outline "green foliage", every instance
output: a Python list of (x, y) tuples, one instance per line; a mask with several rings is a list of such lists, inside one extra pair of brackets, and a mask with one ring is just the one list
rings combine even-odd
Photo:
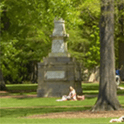
[(99, 32), (99, 28), (95, 26), (92, 27), (93, 31), (93, 35), (92, 33), (90, 36), (91, 41), (90, 39), (91, 42), (89, 48), (89, 52), (88, 50), (85, 57), (87, 58), (85, 60), (87, 64), (87, 68), (92, 68), (98, 66), (100, 66), (100, 43)]
[(72, 55), (73, 56), (80, 62), (81, 62), (84, 70), (86, 68), (91, 69), (95, 67), (95, 66), (99, 66), (100, 56), (100, 49), (99, 26), (100, 8), (100, 4), (98, 0), (92, 1), (94, 0), (90, 0), (86, 1), (82, 1), (81, 4), (77, 5), (79, 6), (77, 7), (80, 12), (79, 18), (80, 16), (81, 23), (78, 23), (78, 27), (74, 29), (69, 31), (70, 36), (71, 36), (68, 40), (69, 50)]
[[(80, 23), (78, 23), (79, 27), (80, 28), (75, 28), (69, 31), (70, 36), (72, 36), (72, 38), (69, 38), (68, 42), (69, 46), (69, 50), (73, 57), (74, 56), (80, 62), (82, 63), (83, 67), (83, 69), (87, 68), (88, 69), (92, 69), (96, 66), (100, 66), (100, 42), (99, 29), (100, 11), (100, 1), (98, 0), (83, 0), (79, 3), (77, 4), (77, 8), (80, 12)], [(123, 38), (124, 35), (122, 35), (123, 31), (122, 32), (123, 26), (118, 23), (120, 19), (122, 19), (124, 14), (123, 7), (120, 11), (118, 7), (122, 6), (122, 4), (124, 4), (122, 1), (115, 1), (115, 56), (117, 67), (118, 65), (118, 55), (119, 43), (120, 41), (123, 42), (124, 36)]]
[(115, 56), (116, 68), (120, 68), (122, 66), (120, 65), (119, 64), (119, 44), (120, 42), (124, 42), (123, 38), (124, 40), (124, 1), (123, 0), (121, 1), (117, 1), (119, 0), (115, 1), (115, 32), (114, 37), (115, 35)]
[[(82, 65), (83, 69), (91, 69), (95, 67), (95, 66), (99, 66), (100, 56), (100, 44), (99, 39), (100, 41), (99, 31), (100, 9), (100, 0), (79, 0), (81, 1), (73, 0), (1, 0), (0, 5), (0, 13), (1, 21), (0, 25), (1, 29), (1, 42), (0, 51), (2, 52), (0, 57), (1, 61), (2, 69), (4, 77), (6, 83), (21, 83), (26, 80), (30, 81), (31, 75), (32, 63), (36, 63), (42, 61), (43, 56), (47, 56), (50, 51), (51, 47), (51, 40), (49, 36), (52, 34), (54, 23), (53, 25), (54, 18), (63, 18), (65, 21), (67, 33), (69, 33), (70, 36), (67, 41), (69, 50), (72, 56), (76, 58)], [(116, 61), (117, 65), (118, 57), (118, 50), (119, 42), (124, 40), (124, 38), (121, 32), (122, 26), (118, 23), (120, 18), (124, 17), (124, 11), (118, 9), (118, 6), (122, 5), (124, 1), (115, 1), (115, 45)]]
[(28, 0), (20, 0), (22, 1), (13, 0), (5, 1), (7, 0), (2, 0), (0, 5), (1, 25), (1, 37), (2, 35), (1, 42), (1, 48), (2, 54), (1, 58), (2, 69), (5, 81), (6, 81), (6, 83), (12, 82), (10, 83), (21, 83), (26, 80), (30, 80), (30, 74), (31, 63), (34, 62), (39, 62), (42, 60), (43, 56), (47, 56), (50, 51), (51, 44), (51, 40), (49, 37), (50, 34), (52, 34), (53, 26), (53, 21), (55, 18), (63, 18), (68, 23), (68, 27), (70, 27), (72, 23), (75, 26), (77, 18), (73, 18), (73, 14), (77, 14), (77, 12), (73, 6), (73, 1), (69, 0), (59, 0), (61, 1), (55, 0), (41, 0), (43, 1), (35, 0), (32, 1)]

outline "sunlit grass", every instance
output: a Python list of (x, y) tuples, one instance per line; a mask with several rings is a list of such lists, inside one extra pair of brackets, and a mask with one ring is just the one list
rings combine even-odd
[(95, 103), (96, 99), (96, 97), (94, 98), (87, 98), (83, 101), (70, 101), (56, 102), (57, 101), (55, 100), (59, 98), (24, 98), (25, 99), (21, 98), (1, 98), (0, 101), (1, 105), (0, 103), (0, 107), (34, 107), (49, 106), (61, 106), (59, 107), (64, 106), (91, 106)]
[(50, 119), (51, 118), (47, 119), (49, 118), (45, 119), (35, 119), (19, 118), (2, 118), (1, 120), (1, 124), (109, 124), (109, 122), (111, 118), (72, 118), (68, 119), (70, 118), (66, 118), (62, 119), (64, 118)]
[[(84, 124), (108, 124), (111, 118), (94, 118), (94, 119), (89, 117), (88, 119), (86, 118), (75, 118), (67, 119), (63, 118), (51, 119), (30, 119), (26, 118), (27, 116), (34, 115), (51, 113), (66, 112), (72, 112), (90, 110), (94, 105), (97, 99), (99, 84), (97, 83), (82, 83), (83, 93), (86, 97), (84, 101), (70, 101), (60, 102), (56, 102), (56, 99), (60, 99), (58, 98), (36, 98), (38, 97), (32, 98), (23, 97), (21, 98), (0, 98), (0, 124), (45, 124), (75, 124), (79, 123)], [(31, 95), (35, 94), (36, 95), (37, 84), (17, 84), (13, 85), (7, 85), (8, 91), (8, 93), (2, 94), (0, 94), (1, 95), (10, 95), (14, 96), (23, 95), (23, 96), (27, 95)], [(118, 95), (118, 97), (119, 101), (123, 108), (124, 108), (124, 102), (123, 97), (124, 91), (122, 90), (118, 90), (119, 97)], [(123, 83), (119, 86), (124, 87), (124, 83)], [(11, 92), (14, 90), (16, 92)]]

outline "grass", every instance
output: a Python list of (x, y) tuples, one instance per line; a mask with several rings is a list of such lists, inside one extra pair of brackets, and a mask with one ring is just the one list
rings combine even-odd
[(42, 107), (34, 108), (30, 107), (32, 108), (17, 108), (5, 109), (1, 109), (1, 117), (3, 118), (7, 118), (5, 117), (10, 118), (25, 117), (31, 115), (44, 114), (53, 113), (64, 112), (68, 112), (68, 111), (70, 112), (87, 110), (91, 107)]
[(1, 98), (0, 101), (1, 105), (0, 103), (0, 107), (26, 107), (41, 106), (83, 106), (81, 105), (86, 106), (91, 106), (95, 103), (96, 99), (96, 97), (94, 98), (86, 98), (85, 101), (81, 102), (83, 101), (73, 101), (59, 102), (55, 102), (57, 101), (55, 100), (59, 98), (9, 98), (10, 99), (5, 98)]
[(37, 91), (36, 90), (38, 85), (36, 84), (9, 84), (7, 85), (6, 85), (8, 90), (11, 91), (15, 90), (13, 91), (24, 90), (22, 91), (26, 90), (30, 90), (28, 91), (33, 90)]
[[(23, 117), (31, 115), (40, 114), (44, 114), (58, 112), (76, 111), (79, 111), (90, 110), (93, 105), (95, 104), (96, 98), (87, 99), (83, 101), (74, 101), (58, 102), (54, 101), (57, 99), (53, 98), (41, 98), (43, 99), (38, 98), (28, 99), (30, 98), (22, 99), (18, 100), (20, 99), (9, 98), (9, 99), (4, 98), (2, 99), (1, 100), (1, 112), (0, 117), (3, 118), (12, 118)], [(123, 106), (124, 108), (124, 103), (123, 96), (120, 96), (118, 97), (120, 102)]]
[(72, 119), (74, 118), (68, 119), (67, 118), (65, 119), (60, 118), (54, 119), (28, 119), (22, 118), (24, 119), (17, 118), (19, 119), (14, 118), (14, 119), (9, 118), (5, 119), (2, 118), (1, 120), (1, 124), (109, 124), (109, 122), (111, 118), (96, 118), (98, 119), (94, 118), (87, 118), (89, 119), (85, 118), (78, 118)]
[[(86, 95), (97, 95), (99, 93), (98, 88), (99, 90), (99, 83), (83, 83), (82, 86), (83, 90), (83, 94)], [(124, 94), (124, 90), (117, 90), (117, 94), (119, 95)], [(124, 88), (124, 82), (122, 82), (119, 86)]]
[[(56, 99), (59, 99), (57, 98), (0, 98), (0, 124), (30, 124), (28, 123), (35, 124), (49, 124), (53, 123), (58, 124), (75, 124), (79, 123), (84, 124), (107, 124), (111, 118), (96, 118), (94, 119), (89, 117), (88, 119), (86, 118), (79, 118), (65, 119), (60, 118), (56, 119), (27, 119), (26, 117), (30, 115), (43, 114), (56, 112), (57, 114), (58, 112), (77, 111), (90, 110), (95, 103), (97, 99), (97, 97), (85, 97), (87, 98), (83, 101), (72, 101), (60, 102), (56, 102)], [(15, 85), (7, 85), (8, 91), (8, 93), (6, 94), (0, 94), (1, 95), (21, 95), (36, 94), (37, 84), (19, 84)], [(83, 93), (86, 95), (97, 95), (98, 93), (98, 87), (99, 87), (98, 83), (83, 83), (82, 85), (83, 89)], [(118, 90), (119, 97), (118, 95), (118, 97), (119, 101), (124, 108), (124, 102), (122, 94), (124, 94), (124, 91)], [(124, 83), (122, 83), (121, 86), (124, 87)], [(16, 91), (17, 92), (12, 92), (12, 91)]]
[(8, 84), (6, 85), (7, 89), (7, 93), (0, 93), (1, 96), (12, 95), (10, 96), (24, 95), (32, 95), (36, 94), (37, 89), (38, 85), (39, 84)]
[[(7, 86), (6, 84), (8, 91), (6, 94), (4, 93), (0, 93), (0, 95), (5, 96), (3, 95), (15, 95), (13, 96), (20, 95), (34, 95), (38, 93), (36, 93), (38, 85), (39, 84), (13, 84), (15, 85), (11, 84), (8, 84)], [(97, 95), (99, 91), (98, 92), (99, 86), (99, 84), (97, 83), (82, 83), (83, 93), (85, 95)], [(124, 91), (122, 90), (117, 90), (117, 94), (119, 95), (124, 94)], [(120, 87), (124, 87), (124, 83), (123, 81), (120, 85)]]
[(68, 119), (67, 118), (65, 119), (60, 118), (54, 119), (24, 119), (26, 118), (22, 119), (18, 118), (19, 119), (13, 118), (15, 119), (8, 118), (6, 119), (1, 119), (1, 124), (109, 124), (109, 122), (111, 118), (96, 118), (98, 119), (94, 118), (87, 118), (89, 119), (85, 118), (78, 118), (72, 119), (74, 118)]

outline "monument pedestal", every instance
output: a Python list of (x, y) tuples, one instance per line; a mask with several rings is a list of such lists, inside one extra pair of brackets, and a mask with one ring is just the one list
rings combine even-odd
[(51, 34), (52, 40), (52, 46), (51, 53), (49, 53), (49, 57), (45, 58), (43, 61), (43, 63), (39, 63), (38, 66), (38, 87), (37, 91), (38, 97), (60, 97), (63, 95), (67, 95), (69, 92), (69, 87), (71, 86), (75, 88), (77, 93), (78, 94), (82, 94), (81, 81), (81, 67), (77, 64), (75, 60), (70, 57), (70, 55), (67, 50), (67, 44), (65, 41), (65, 39), (70, 35), (66, 34), (65, 28), (64, 21), (65, 20), (61, 19), (59, 20), (55, 20), (54, 23), (54, 28), (52, 36)]
[(72, 86), (76, 89), (77, 94), (82, 94), (81, 81), (81, 69), (74, 59), (73, 59), (70, 57), (49, 57), (44, 59), (43, 63), (39, 63), (38, 66), (39, 71), (38, 80), (38, 90), (37, 88), (38, 97), (61, 97), (63, 95), (67, 95), (69, 92), (69, 87)]

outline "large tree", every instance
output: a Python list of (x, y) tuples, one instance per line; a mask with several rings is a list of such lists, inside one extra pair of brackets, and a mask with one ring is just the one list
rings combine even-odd
[(95, 105), (92, 110), (93, 111), (111, 110), (116, 110), (120, 109), (121, 106), (117, 98), (117, 89), (115, 81), (115, 60), (114, 55), (115, 57), (114, 50), (114, 0), (101, 0), (101, 11), (100, 28), (100, 80), (99, 93), (97, 101)]

